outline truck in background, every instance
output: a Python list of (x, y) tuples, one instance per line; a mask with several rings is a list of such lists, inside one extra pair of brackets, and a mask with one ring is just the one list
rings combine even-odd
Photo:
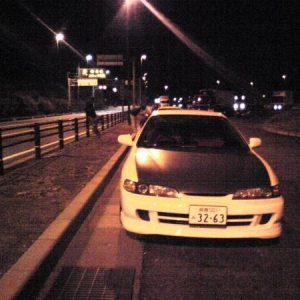
[(220, 112), (228, 116), (233, 116), (235, 113), (233, 108), (234, 102), (235, 92), (226, 90), (208, 89), (201, 89), (197, 95), (194, 95), (193, 99), (192, 108), (202, 110), (209, 110), (213, 111)]
[(162, 106), (169, 106), (170, 104), (170, 100), (168, 95), (163, 95), (159, 96), (159, 105)]
[(292, 91), (271, 91), (266, 94), (265, 101), (265, 106), (268, 111), (273, 112), (279, 112), (287, 110), (292, 108), (294, 101), (295, 93)]

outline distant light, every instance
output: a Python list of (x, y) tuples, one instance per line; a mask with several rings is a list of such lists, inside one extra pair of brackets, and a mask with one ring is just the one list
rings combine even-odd
[(242, 100), (245, 100), (246, 98), (243, 94), (241, 97)]
[(92, 60), (93, 58), (94, 57), (90, 54), (86, 55), (86, 60), (87, 62)]
[(275, 104), (274, 106), (274, 110), (282, 110), (282, 108), (283, 108), (281, 104)]
[(245, 103), (241, 103), (240, 105), (240, 109), (243, 110), (246, 108), (246, 104)]
[(154, 103), (159, 104), (160, 103), (160, 99), (159, 98), (155, 98), (154, 101)]
[(105, 72), (108, 76), (110, 74), (110, 70), (106, 70)]
[(116, 93), (118, 90), (115, 86), (112, 90), (112, 91)]

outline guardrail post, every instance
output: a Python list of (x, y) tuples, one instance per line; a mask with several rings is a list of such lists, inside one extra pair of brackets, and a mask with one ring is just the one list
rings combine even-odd
[(110, 126), (109, 122), (110, 120), (109, 115), (106, 115), (106, 128), (107, 130)]
[(75, 140), (76, 142), (79, 141), (79, 131), (78, 120), (76, 117), (74, 120), (75, 137)]
[(101, 131), (104, 131), (105, 130), (104, 123), (104, 117), (105, 116), (101, 115)]
[(40, 124), (36, 123), (34, 125), (34, 134), (35, 150), (35, 158), (37, 159), (41, 159), (41, 143), (40, 128)]
[(59, 146), (61, 149), (64, 148), (64, 144), (63, 133), (64, 135), (63, 126), (63, 122), (64, 121), (60, 120), (58, 122), (59, 139)]
[(90, 136), (89, 125), (90, 127), (89, 119), (90, 118), (86, 117), (86, 137), (89, 137)]
[(4, 171), (3, 156), (2, 140), (2, 130), (0, 127), (0, 175), (4, 175)]

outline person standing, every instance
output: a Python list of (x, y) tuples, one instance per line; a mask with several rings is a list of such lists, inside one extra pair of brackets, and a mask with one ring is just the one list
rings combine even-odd
[(95, 99), (96, 98), (92, 97), (86, 102), (85, 110), (86, 116), (88, 119), (93, 128), (93, 132), (98, 136), (100, 136), (100, 133), (98, 129), (98, 124), (101, 118), (101, 116), (98, 116), (96, 113), (94, 106)]
[(143, 106), (142, 106), (138, 108), (134, 108), (130, 110), (131, 120), (132, 127), (134, 132), (135, 132), (139, 131), (147, 119), (147, 117), (151, 114), (150, 112), (144, 104)]

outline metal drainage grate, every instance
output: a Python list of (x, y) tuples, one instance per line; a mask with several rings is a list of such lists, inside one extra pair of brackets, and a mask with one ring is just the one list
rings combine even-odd
[(54, 300), (63, 299), (75, 299), (77, 300), (84, 299), (111, 300), (109, 299), (127, 300), (131, 300), (134, 282), (135, 269), (129, 268), (114, 268), (116, 269), (102, 268), (68, 267), (63, 267), (55, 281), (46, 298), (47, 299), (56, 299)]

